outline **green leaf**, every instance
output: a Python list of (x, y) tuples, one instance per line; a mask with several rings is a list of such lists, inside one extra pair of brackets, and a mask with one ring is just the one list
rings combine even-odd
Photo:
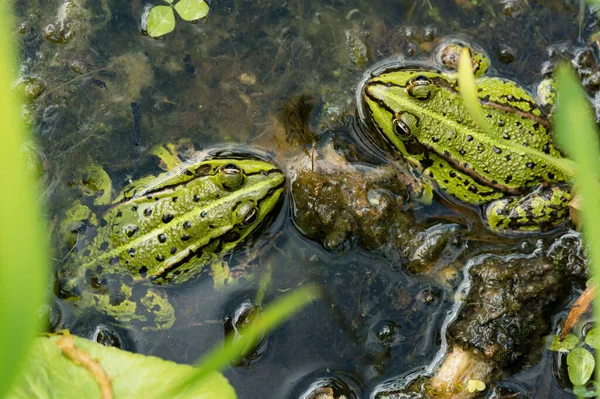
[(581, 347), (575, 349), (568, 354), (567, 357), (568, 374), (571, 382), (575, 385), (583, 385), (588, 382), (594, 370), (595, 364), (594, 356), (586, 349)]
[(211, 373), (229, 366), (231, 359), (238, 359), (244, 356), (266, 332), (272, 330), (303, 307), (321, 296), (320, 290), (316, 284), (308, 284), (287, 294), (268, 306), (251, 324), (240, 329), (240, 335), (234, 340), (231, 335), (226, 339), (223, 348), (214, 348), (199, 361), (195, 373), (187, 376), (176, 384), (171, 384), (165, 391), (157, 391), (153, 397), (158, 398), (169, 398), (183, 391), (189, 384), (198, 383)]
[(12, 1), (0, 1), (0, 84), (0, 132), (2, 132), (2, 155), (0, 159), (0, 175), (8, 194), (0, 196), (0, 278), (3, 287), (0, 291), (0, 360), (0, 398), (4, 398), (20, 368), (28, 352), (28, 348), (40, 327), (40, 319), (38, 313), (48, 293), (49, 259), (46, 237), (47, 232), (41, 210), (42, 195), (32, 173), (27, 167), (25, 144), (30, 141), (21, 119), (21, 98), (16, 99), (10, 94), (12, 83), (17, 79), (13, 72), (18, 70), (13, 44), (17, 42), (13, 36), (14, 22), (12, 16)]
[(568, 352), (572, 350), (577, 347), (580, 341), (578, 337), (573, 334), (568, 334), (562, 342), (559, 335), (551, 336), (552, 340), (548, 348), (549, 350), (559, 352)]
[(587, 383), (586, 385), (577, 385), (573, 387), (573, 393), (578, 397), (588, 398), (592, 398), (596, 397), (596, 388), (595, 386), (591, 389), (587, 387)]
[[(493, 138), (493, 134), (488, 123), (483, 115), (477, 95), (477, 90), (473, 74), (469, 48), (464, 48), (461, 53), (458, 72), (459, 82), (459, 89), (465, 106), (474, 122), (487, 134)], [(535, 149), (518, 144), (512, 141), (507, 141), (503, 143), (513, 148), (515, 152), (519, 152), (542, 158), (548, 163), (556, 166), (572, 176), (575, 174), (575, 165), (570, 159), (556, 158)]]
[(180, 0), (175, 6), (176, 11), (177, 11), (181, 18), (187, 21), (192, 21), (197, 20), (203, 18), (207, 15), (209, 11), (209, 7), (207, 3), (203, 0)]
[(163, 35), (169, 33), (174, 30), (175, 26), (175, 20), (173, 11), (170, 6), (154, 6), (150, 11), (148, 16), (147, 27), (146, 29), (149, 35), (153, 37), (158, 37)]
[(598, 328), (594, 328), (589, 331), (588, 332), (585, 337), (585, 343), (594, 349), (600, 349), (600, 329)]
[[(12, 399), (41, 398), (100, 398), (99, 385), (88, 369), (76, 364), (57, 347), (56, 342), (61, 336), (36, 338), (27, 366), (23, 373), (21, 383), (15, 387), (7, 398)], [(98, 361), (110, 379), (115, 398), (146, 398), (169, 385), (176, 384), (194, 374), (196, 370), (191, 366), (178, 364), (155, 357), (136, 354), (90, 342), (82, 338), (75, 337), (75, 346), (88, 353), (91, 358)], [(191, 398), (216, 399), (236, 399), (235, 391), (220, 373), (214, 372), (207, 375), (202, 382), (188, 385), (186, 390), (174, 397), (181, 399)]]
[(174, 0), (163, 0), (166, 2), (170, 4), (172, 4)]

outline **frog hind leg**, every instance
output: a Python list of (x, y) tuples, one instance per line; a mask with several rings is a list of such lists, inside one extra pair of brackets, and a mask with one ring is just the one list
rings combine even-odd
[(535, 232), (551, 230), (559, 226), (567, 219), (569, 212), (569, 203), (571, 196), (569, 192), (557, 187), (536, 191), (524, 197), (508, 197), (491, 202), (486, 208), (484, 214), (485, 221), (490, 229), (495, 232)]
[(140, 326), (143, 331), (165, 330), (171, 328), (175, 321), (175, 311), (164, 291), (158, 287), (136, 284), (132, 287), (122, 283), (119, 292), (112, 295), (107, 293), (88, 291), (83, 294), (77, 304), (78, 307), (86, 308), (90, 307), (107, 314), (126, 327)]

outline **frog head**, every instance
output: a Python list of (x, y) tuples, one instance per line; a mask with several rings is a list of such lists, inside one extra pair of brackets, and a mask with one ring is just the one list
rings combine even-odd
[(430, 125), (430, 113), (443, 113), (443, 107), (451, 107), (456, 98), (449, 97), (446, 91), (439, 90), (441, 86), (451, 87), (454, 83), (450, 78), (435, 70), (429, 69), (411, 68), (413, 69), (400, 69), (388, 71), (370, 79), (362, 88), (362, 99), (363, 111), (368, 122), (374, 126), (394, 149), (400, 152), (405, 159), (414, 163), (423, 160), (425, 148), (422, 144), (430, 140), (434, 134)]

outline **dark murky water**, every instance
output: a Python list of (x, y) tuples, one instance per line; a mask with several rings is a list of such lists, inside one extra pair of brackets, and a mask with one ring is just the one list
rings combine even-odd
[[(129, 180), (160, 171), (151, 148), (181, 139), (191, 139), (197, 150), (224, 143), (243, 144), (267, 150), (284, 166), (298, 149), (285, 140), (285, 132), (294, 129), (281, 123), (299, 98), (306, 96), (314, 107), (307, 113), (308, 125), (317, 135), (339, 131), (347, 139), (348, 121), (355, 114), (355, 89), (365, 70), (382, 59), (402, 55), (408, 60), (428, 55), (443, 37), (455, 36), (474, 41), (491, 55), (494, 74), (509, 77), (531, 87), (553, 60), (573, 57), (579, 49), (593, 45), (589, 38), (597, 29), (595, 17), (576, 0), (505, 1), (431, 0), (407, 1), (367, 0), (289, 1), (244, 0), (210, 1), (211, 11), (205, 20), (192, 24), (179, 19), (173, 32), (157, 40), (140, 34), (140, 20), (146, 5), (137, 0), (81, 1), (82, 10), (64, 30), (68, 43), (47, 41), (49, 23), (60, 33), (60, 0), (32, 0), (16, 2), (18, 21), (24, 24), (20, 37), (23, 75), (41, 77), (44, 90), (28, 107), (42, 162), (49, 217), (57, 227), (62, 214), (79, 194), (69, 183), (78, 169), (91, 162), (104, 167), (118, 192)], [(440, 344), (440, 326), (451, 305), (452, 290), (434, 278), (411, 276), (404, 271), (401, 259), (388, 250), (366, 250), (350, 243), (332, 251), (304, 237), (293, 223), (288, 199), (277, 227), (261, 237), (271, 243), (248, 262), (255, 268), (270, 266), (274, 275), (264, 303), (307, 281), (324, 284), (328, 298), (310, 306), (268, 336), (262, 355), (245, 367), (237, 367), (225, 372), (241, 398), (297, 398), (319, 378), (334, 378), (354, 388), (357, 397), (367, 397), (377, 383), (418, 370), (433, 359)], [(257, 283), (243, 282), (226, 291), (214, 291), (210, 277), (171, 290), (178, 313), (176, 325), (166, 333), (121, 332), (125, 348), (181, 362), (192, 362), (223, 338), (223, 319), (257, 294)], [(551, 352), (541, 352), (525, 368), (500, 384), (534, 398), (573, 397), (555, 380)], [(58, 326), (89, 330), (98, 320), (75, 320), (66, 308)], [(242, 250), (229, 259), (230, 266), (243, 265), (248, 259)], [(419, 217), (427, 222), (433, 212), (454, 214), (439, 206)], [(476, 250), (493, 250), (494, 242)]]

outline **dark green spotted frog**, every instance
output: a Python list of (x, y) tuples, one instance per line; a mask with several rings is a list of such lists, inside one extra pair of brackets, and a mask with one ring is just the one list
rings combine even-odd
[(125, 325), (141, 324), (143, 329), (166, 329), (171, 327), (175, 320), (174, 310), (165, 292), (158, 286), (180, 284), (198, 276), (201, 271), (212, 264), (219, 262), (265, 223), (276, 210), (285, 185), (285, 174), (274, 165), (263, 160), (243, 157), (228, 157), (185, 162), (171, 171), (157, 177), (144, 179), (133, 183), (113, 201), (106, 211), (98, 215), (95, 235), (89, 244), (69, 256), (59, 271), (60, 291), (79, 309), (93, 308), (106, 313)]
[[(369, 77), (359, 89), (358, 96), (360, 114), (368, 129), (377, 131), (408, 163), (420, 184), (413, 196), (427, 205), (432, 199), (432, 188), (436, 188), (453, 198), (467, 204), (483, 206), (483, 219), (491, 231), (503, 233), (543, 231), (557, 227), (567, 219), (570, 193), (565, 187), (571, 178), (568, 173), (548, 161), (547, 157), (562, 158), (561, 152), (553, 145), (549, 121), (531, 94), (514, 81), (484, 75), (490, 64), (488, 56), (470, 48), (478, 98), (483, 112), (491, 128), (491, 134), (487, 134), (471, 118), (463, 103), (454, 67), (464, 43), (450, 42), (442, 45), (436, 54), (439, 67), (417, 63), (413, 65), (387, 65)], [(526, 149), (536, 149), (542, 156), (536, 155)], [(547, 98), (552, 98), (552, 90), (547, 92)]]

